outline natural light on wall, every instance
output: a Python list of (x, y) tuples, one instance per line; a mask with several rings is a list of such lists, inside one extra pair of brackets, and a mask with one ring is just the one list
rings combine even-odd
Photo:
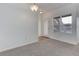
[(62, 20), (63, 24), (72, 24), (72, 16), (67, 16), (69, 17), (62, 17)]

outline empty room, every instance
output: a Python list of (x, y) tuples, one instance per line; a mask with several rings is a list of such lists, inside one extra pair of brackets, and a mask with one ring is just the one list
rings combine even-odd
[(79, 56), (79, 4), (77, 3), (0, 3), (0, 56)]

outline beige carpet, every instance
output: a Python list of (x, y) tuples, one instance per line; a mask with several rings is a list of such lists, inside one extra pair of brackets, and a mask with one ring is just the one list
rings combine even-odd
[(29, 45), (27, 45), (17, 48), (7, 51), (3, 52), (0, 53), (0, 55), (5, 56), (78, 56), (79, 54), (79, 45), (74, 46), (74, 45), (69, 44), (55, 40), (47, 38), (41, 37), (39, 41), (39, 42), (34, 43)]

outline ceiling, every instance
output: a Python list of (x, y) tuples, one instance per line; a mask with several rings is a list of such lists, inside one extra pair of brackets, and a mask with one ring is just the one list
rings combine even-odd
[(65, 6), (72, 4), (73, 3), (40, 3), (37, 5), (41, 8), (40, 9), (48, 11), (51, 11)]

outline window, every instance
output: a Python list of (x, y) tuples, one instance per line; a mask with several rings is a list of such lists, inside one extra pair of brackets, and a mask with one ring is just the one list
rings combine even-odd
[(63, 32), (68, 33), (72, 33), (72, 15), (66, 15), (64, 16), (58, 17), (54, 17), (54, 22), (53, 20), (54, 26), (54, 32)]
[(62, 17), (62, 20), (63, 24), (72, 24), (72, 16), (65, 16), (67, 17)]
[(59, 22), (60, 17), (56, 17), (56, 19), (55, 17), (53, 21), (54, 25), (54, 32), (59, 32), (60, 30), (60, 24), (59, 26), (60, 22), (60, 20)]

